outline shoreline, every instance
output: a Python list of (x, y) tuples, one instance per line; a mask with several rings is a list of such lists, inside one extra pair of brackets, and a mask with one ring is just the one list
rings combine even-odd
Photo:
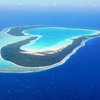
[[(72, 49), (74, 50), (63, 59), (59, 62), (52, 65), (47, 66), (43, 67), (45, 66), (41, 67), (43, 66), (37, 68), (37, 67), (32, 67), (34, 68), (30, 67), (27, 67), (28, 69), (31, 68), (33, 69), (31, 70), (34, 70), (36, 68), (36, 71), (26, 71), (18, 72), (16, 73), (25, 73), (33, 72), (37, 72), (45, 70), (59, 66), (66, 62), (74, 53), (76, 53), (77, 50), (85, 45), (86, 42), (94, 38), (96, 38), (100, 36), (93, 37), (93, 36), (89, 38), (84, 41), (82, 41), (81, 45), (78, 46), (74, 49)], [(25, 68), (27, 68), (23, 66), (19, 66), (19, 65), (16, 67), (20, 68), (20, 67), (24, 69)], [(11, 73), (15, 73), (17, 72), (10, 72)], [(6, 60), (2, 58), (3, 60), (8, 61)], [(10, 71), (7, 72), (6, 70), (6, 74), (7, 73)], [(100, 33), (96, 34), (99, 35)], [(0, 51), (0, 53), (1, 53), (1, 52)], [(12, 63), (12, 62), (11, 61), (11, 63)], [(14, 64), (15, 64), (15, 63), (14, 62)], [(16, 63), (16, 65), (17, 65), (17, 64)], [(19, 70), (20, 70), (20, 69), (19, 68)], [(0, 72), (1, 72), (1, 71), (0, 70)], [(4, 72), (4, 71), (3, 70), (3, 72)]]

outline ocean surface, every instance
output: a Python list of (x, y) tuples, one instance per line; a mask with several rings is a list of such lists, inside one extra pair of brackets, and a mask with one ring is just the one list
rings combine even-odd
[[(85, 46), (81, 48), (68, 60), (62, 65), (58, 67), (44, 71), (43, 71), (36, 73), (22, 73), (18, 74), (14, 73), (0, 73), (0, 100), (51, 100), (100, 100), (100, 39), (99, 37), (91, 40), (87, 42)], [(10, 12), (6, 11), (0, 11), (0, 30), (7, 27), (17, 26), (34, 25), (46, 25), (55, 26), (72, 27), (81, 28), (98, 29), (99, 31), (100, 23), (100, 12), (86, 11), (75, 11), (77, 12), (73, 11), (70, 12), (66, 11), (56, 12), (56, 13), (52, 11), (50, 12), (37, 12), (29, 11), (31, 12), (13, 11)]]

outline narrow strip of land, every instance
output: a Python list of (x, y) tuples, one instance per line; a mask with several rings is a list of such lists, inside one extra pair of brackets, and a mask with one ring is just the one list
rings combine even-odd
[[(45, 52), (42, 52), (43, 56), (38, 55), (34, 55), (22, 53), (20, 52), (25, 52), (21, 50), (20, 47), (27, 44), (32, 41), (36, 39), (38, 37), (30, 37), (30, 38), (16, 43), (10, 44), (6, 46), (1, 48), (1, 54), (2, 58), (8, 61), (10, 61), (18, 65), (26, 67), (45, 67), (53, 65), (55, 66), (65, 58), (70, 55), (71, 57), (70, 53), (71, 55), (75, 49), (82, 45), (83, 41), (87, 41), (85, 40), (90, 39), (94, 37), (99, 36), (99, 34), (95, 35), (87, 36), (83, 36), (76, 39), (73, 39), (73, 43), (64, 48), (60, 48), (61, 50), (52, 54), (49, 54)], [(8, 34), (18, 36), (22, 36), (25, 35), (21, 32), (23, 32), (23, 30), (31, 28), (33, 28), (33, 26), (31, 27), (26, 27), (16, 28), (12, 28), (8, 33)]]

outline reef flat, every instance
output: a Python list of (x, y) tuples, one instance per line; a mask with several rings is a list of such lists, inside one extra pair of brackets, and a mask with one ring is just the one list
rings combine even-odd
[[(57, 35), (57, 29), (61, 28), (61, 32), (60, 34), (58, 31), (58, 35), (59, 33), (61, 38), (60, 40), (58, 36), (54, 37), (58, 40), (57, 41), (53, 41), (54, 39), (53, 37), (51, 41), (49, 41), (49, 39), (50, 35), (48, 35), (48, 41), (43, 41), (39, 44), (42, 44), (38, 46), (34, 46), (36, 42), (40, 41), (38, 40), (44, 37), (39, 38), (40, 32), (42, 32), (43, 36), (45, 33), (43, 32), (48, 32), (48, 31), (39, 31), (39, 33), (35, 31), (35, 35), (33, 35), (33, 29), (44, 28), (45, 26), (25, 26), (21, 27), (14, 27), (9, 29), (9, 31), (5, 31), (6, 34), (12, 36), (12, 38), (14, 38), (16, 42), (7, 43), (1, 47), (1, 52), (0, 67), (0, 71), (3, 72), (35, 72), (44, 70), (58, 66), (62, 64), (76, 52), (80, 47), (84, 46), (84, 44), (86, 41), (99, 36), (100, 34), (100, 32), (97, 30), (80, 29), (68, 28), (64, 28), (64, 30), (62, 32), (63, 28), (57, 26), (55, 31), (54, 27), (46, 27), (47, 28), (49, 28), (49, 33), (53, 29), (53, 34), (50, 33), (52, 37), (53, 35)], [(48, 44), (50, 45), (45, 44), (46, 43), (44, 42), (52, 42), (52, 44), (50, 43)], [(28, 30), (29, 32), (31, 29), (32, 34), (28, 34)], [(64, 35), (65, 35), (63, 39), (63, 33), (64, 32), (65, 32)], [(29, 44), (31, 45), (29, 49), (28, 48)], [(34, 48), (30, 49), (32, 45)], [(35, 49), (34, 51), (34, 49), (35, 47), (39, 47)], [(73, 32), (73, 34), (72, 34), (69, 32)], [(22, 39), (17, 39), (19, 37)], [(68, 29), (68, 33), (66, 33), (67, 31)], [(56, 43), (54, 44), (53, 44), (54, 42)], [(78, 32), (77, 34), (75, 33)], [(68, 34), (69, 36), (66, 35)], [(5, 35), (4, 37), (6, 38)], [(9, 39), (11, 38), (10, 36)], [(27, 31), (27, 35), (26, 33)], [(82, 33), (83, 31), (83, 35)], [(61, 36), (62, 34), (62, 38)], [(45, 45), (45, 47), (43, 46)], [(26, 49), (25, 47), (26, 45)], [(72, 30), (74, 31), (71, 31)], [(47, 36), (47, 33), (46, 34)], [(2, 40), (3, 42), (3, 39)], [(25, 48), (22, 48), (23, 47)]]

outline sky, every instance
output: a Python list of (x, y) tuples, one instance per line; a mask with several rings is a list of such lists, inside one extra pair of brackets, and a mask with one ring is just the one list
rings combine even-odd
[(33, 6), (31, 5), (36, 6), (100, 6), (100, 0), (0, 0), (0, 4), (1, 8), (3, 6), (16, 6), (14, 7), (21, 6)]

